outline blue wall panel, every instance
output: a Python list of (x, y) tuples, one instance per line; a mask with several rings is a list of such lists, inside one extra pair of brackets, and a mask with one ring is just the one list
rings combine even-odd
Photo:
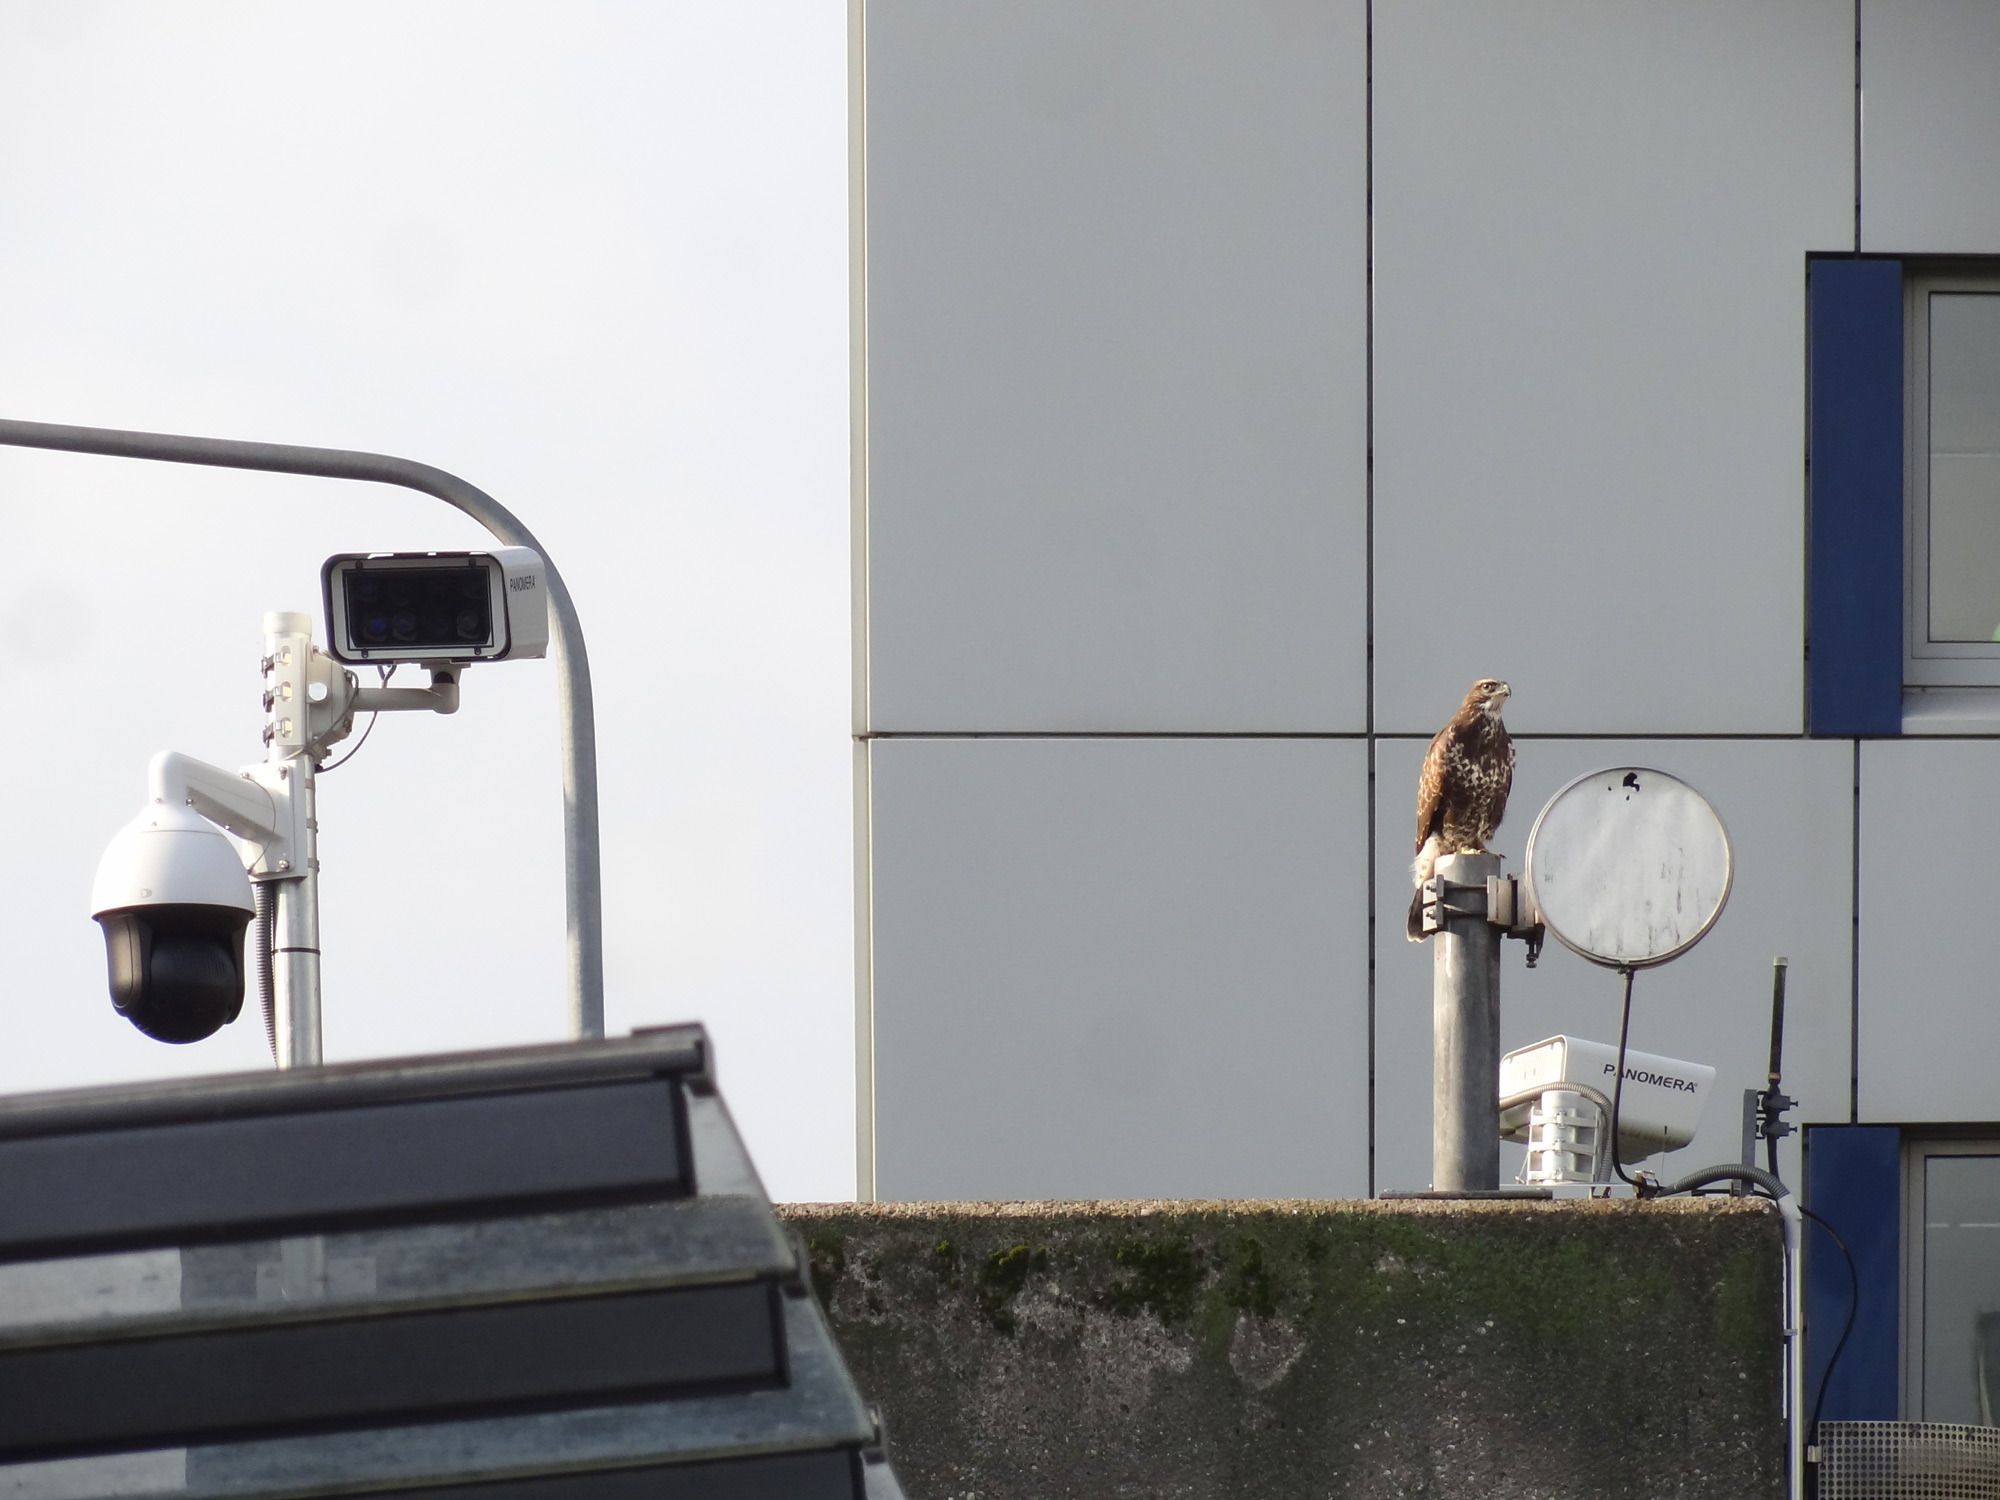
[[(1806, 1130), (1807, 1207), (1834, 1227), (1854, 1257), (1860, 1292), (1852, 1331), (1827, 1382), (1821, 1420), (1895, 1420), (1899, 1418), (1901, 1147), (1899, 1128), (1891, 1126), (1814, 1126)], [(1806, 1401), (1814, 1399), (1846, 1317), (1851, 1292), (1840, 1251), (1821, 1227), (1808, 1221), (1806, 1233)]]
[(1813, 734), (1875, 735), (1900, 733), (1903, 611), (1903, 296), (1901, 263), (1889, 260), (1821, 259), (1809, 262), (1809, 426), (1808, 729)]

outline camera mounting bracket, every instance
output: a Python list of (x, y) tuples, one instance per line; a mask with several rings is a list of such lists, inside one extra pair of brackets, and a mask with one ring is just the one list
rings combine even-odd
[(251, 879), (280, 877), (291, 870), (296, 850), (303, 845), (304, 828), (289, 774), (274, 774), (280, 769), (261, 763), (233, 773), (172, 750), (157, 754), (148, 766), (149, 800), (157, 805), (186, 806), (227, 833), (237, 845)]
[(1535, 968), (1546, 936), (1539, 912), (1519, 876), (1491, 876), (1482, 883), (1460, 883), (1437, 875), (1422, 883), (1421, 930), (1426, 937), (1444, 930), (1447, 916), (1478, 917), (1503, 930), (1504, 935), (1526, 942), (1526, 967)]

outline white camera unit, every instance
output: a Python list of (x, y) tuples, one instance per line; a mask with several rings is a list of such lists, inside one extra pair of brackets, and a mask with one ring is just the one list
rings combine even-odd
[(1603, 1183), (1611, 1181), (1611, 1158), (1606, 1146), (1613, 1097), (1617, 1094), (1619, 1160), (1630, 1163), (1687, 1145), (1698, 1129), (1717, 1075), (1712, 1067), (1626, 1049), (1622, 1092), (1618, 1090), (1618, 1049), (1615, 1045), (1558, 1035), (1512, 1052), (1502, 1058), (1499, 1077), (1502, 1138), (1527, 1145), (1530, 1154), (1521, 1180), (1532, 1184)]
[(112, 840), (98, 867), (92, 894), (92, 915), (104, 931), (111, 994), (115, 1008), (145, 1034), (173, 1044), (200, 1040), (238, 1017), (244, 994), (243, 935), (254, 913), (251, 885), (235, 848), (218, 828), (187, 806), (156, 799)]
[[(544, 656), (548, 641), (547, 569), (535, 551), (513, 547), (486, 552), (340, 554), (322, 570), (332, 652), (314, 646), (310, 616), (289, 611), (266, 614), (261, 664), (265, 760), (234, 772), (166, 751), (150, 763), (147, 808), (111, 841), (97, 871), (91, 912), (104, 931), (111, 994), (116, 1009), (147, 1035), (173, 1044), (201, 1040), (238, 1017), (246, 989), (244, 929), (256, 922), (251, 958), (272, 1050), (281, 1067), (318, 1063), (320, 998), (316, 776), (331, 747), (353, 733), (356, 716), (398, 711), (457, 712), (463, 664)], [(406, 661), (427, 666), (432, 682), (425, 688), (388, 686), (389, 669)], [(365, 684), (341, 662), (380, 665), (383, 682)]]
[(473, 662), (543, 657), (549, 638), (546, 568), (538, 554), (528, 548), (508, 547), (490, 551), (342, 554), (327, 560), (321, 574), (331, 656), (349, 664)]

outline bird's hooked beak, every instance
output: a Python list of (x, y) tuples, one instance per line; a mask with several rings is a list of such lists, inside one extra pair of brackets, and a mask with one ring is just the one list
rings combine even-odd
[(1498, 711), (1504, 703), (1511, 695), (1511, 686), (1503, 681), (1489, 696), (1488, 703), (1489, 708)]

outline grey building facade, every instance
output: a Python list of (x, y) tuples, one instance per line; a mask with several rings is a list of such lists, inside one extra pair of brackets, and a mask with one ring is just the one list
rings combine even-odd
[[(1404, 940), (1416, 772), (1425, 743), (1478, 675), (1506, 677), (1520, 762), (1498, 849), (1517, 867), (1534, 811), (1569, 778), (1608, 764), (1658, 765), (1703, 790), (1729, 827), (1737, 868), (1730, 908), (1698, 949), (1637, 981), (1633, 1046), (1717, 1067), (1721, 1100), (1763, 1083), (1771, 958), (1791, 960), (1786, 1086), (1825, 1135), (1820, 1162), (1893, 1162), (1834, 1173), (1869, 1221), (1890, 1215), (1846, 1414), (1979, 1420), (1987, 1304), (2000, 1302), (2000, 1185), (1977, 1160), (2000, 1119), (2000, 981), (1952, 900), (2000, 830), (1989, 796), (2000, 764), (2000, 550), (2000, 321), (2000, 148), (2000, 7), (1963, 0), (1814, 0), (1697, 4), (1348, 0), (855, 0), (852, 14), (859, 1184), (871, 1198), (1359, 1196), (1427, 1182), (1431, 952)], [(1894, 494), (1862, 497), (1888, 549), (1840, 534), (1829, 437), (1812, 473), (1813, 346), (1837, 373), (1844, 270), (1866, 265), (1898, 310)], [(1502, 1021), (1508, 1048), (1558, 1033), (1616, 1040), (1618, 980), (1559, 950), (1529, 973), (1510, 944)], [(1883, 649), (1858, 667), (1875, 709), (1850, 714), (1829, 673), (1853, 622)], [(1677, 1163), (1734, 1159), (1740, 1120), (1720, 1107)]]

